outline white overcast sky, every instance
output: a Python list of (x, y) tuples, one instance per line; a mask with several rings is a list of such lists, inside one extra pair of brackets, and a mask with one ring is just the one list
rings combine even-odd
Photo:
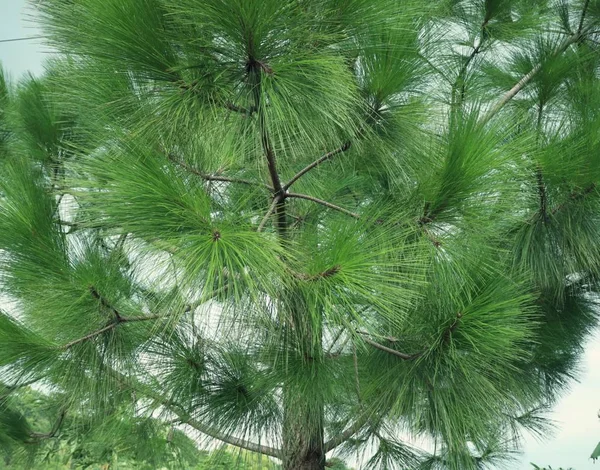
[[(572, 467), (576, 470), (600, 470), (600, 466), (594, 467), (589, 457), (593, 449), (600, 440), (600, 420), (597, 416), (600, 405), (600, 335), (596, 335), (588, 341), (585, 354), (581, 363), (581, 372), (579, 376), (580, 383), (573, 383), (570, 390), (557, 405), (550, 416), (556, 423), (558, 427), (554, 436), (541, 442), (531, 438), (527, 440), (523, 454), (517, 463), (513, 465), (514, 470), (531, 470), (530, 461), (542, 465), (550, 465), (556, 469), (560, 467), (568, 468)], [(13, 80), (19, 80), (27, 71), (39, 76), (43, 70), (43, 61), (48, 52), (39, 39), (14, 42), (0, 42), (0, 61)], [(26, 0), (0, 0), (0, 40), (37, 36), (41, 33), (27, 20)]]

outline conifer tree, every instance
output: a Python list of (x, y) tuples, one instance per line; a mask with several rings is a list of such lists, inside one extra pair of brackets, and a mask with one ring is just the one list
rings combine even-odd
[[(167, 0), (41, 0), (32, 3), (54, 55), (42, 76), (0, 88), (0, 282), (5, 301), (0, 319), (0, 375), (9, 391), (31, 382), (65, 395), (54, 433), (60, 433), (60, 415), (92, 408), (96, 422), (116, 411), (140, 418), (157, 416), (229, 445), (275, 458), (285, 470), (324, 470), (328, 457), (365, 455), (360, 469), (488, 469), (513, 455), (524, 430), (545, 433), (544, 414), (572, 379), (585, 336), (596, 325), (595, 298), (600, 272), (600, 0)], [(19, 420), (2, 420), (1, 437), (16, 442), (42, 439)], [(410, 444), (414, 436), (427, 443), (422, 450)]]

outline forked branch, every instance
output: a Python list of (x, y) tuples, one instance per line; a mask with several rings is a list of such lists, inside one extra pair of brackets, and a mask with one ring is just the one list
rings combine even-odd
[(290, 198), (304, 199), (324, 206), (328, 208), (345, 214), (356, 219), (360, 219), (360, 215), (358, 214), (331, 203), (308, 195), (296, 193), (282, 192), (274, 196), (271, 204), (267, 212), (261, 221), (257, 229), (258, 232), (262, 232), (272, 214), (275, 213), (285, 199)]

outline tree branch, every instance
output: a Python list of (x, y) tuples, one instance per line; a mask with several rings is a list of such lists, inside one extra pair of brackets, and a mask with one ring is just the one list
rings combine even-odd
[[(481, 36), (477, 44), (474, 43), (472, 47), (472, 51), (462, 66), (452, 87), (452, 103), (453, 107), (458, 107), (464, 102), (465, 94), (465, 79), (468, 68), (473, 59), (481, 52), (482, 45), (483, 47), (485, 29), (491, 19), (486, 17), (482, 23), (480, 29)], [(460, 87), (459, 101), (456, 100), (458, 87)]]
[(333, 276), (338, 273), (341, 269), (341, 265), (335, 265), (326, 270), (319, 273), (313, 275), (309, 275), (304, 273), (300, 273), (292, 270), (290, 270), (294, 277), (303, 281), (315, 281), (329, 278)]
[[(490, 120), (511, 100), (538, 74), (544, 63), (539, 63), (532, 68), (533, 69), (520, 79), (484, 116), (480, 121), (483, 126)], [(552, 55), (552, 57), (556, 57), (568, 49), (569, 46), (581, 40), (585, 33), (583, 29), (571, 35), (556, 49)], [(585, 14), (585, 9), (582, 16)]]
[(89, 289), (92, 296), (97, 300), (98, 300), (101, 305), (108, 310), (109, 310), (115, 315), (117, 322), (121, 321), (123, 319), (122, 318), (119, 311), (111, 305), (110, 304), (107, 300), (102, 297), (95, 288), (94, 286), (89, 286)]
[(279, 195), (273, 198), (271, 205), (269, 209), (261, 221), (257, 229), (257, 232), (262, 232), (272, 214), (274, 213), (280, 201), (278, 200), (282, 197)]
[(332, 450), (345, 442), (358, 432), (369, 420), (370, 414), (369, 416), (366, 412), (363, 416), (358, 418), (356, 422), (340, 434), (325, 442), (323, 448), (325, 453), (326, 453)]
[(258, 444), (239, 438), (224, 434), (216, 428), (206, 424), (190, 416), (182, 410), (180, 405), (167, 398), (153, 387), (142, 383), (131, 377), (129, 377), (118, 371), (112, 368), (107, 368), (106, 371), (111, 374), (114, 378), (124, 386), (129, 388), (155, 401), (177, 416), (180, 423), (187, 424), (206, 435), (212, 438), (242, 449), (281, 459), (281, 451), (278, 449)]
[(380, 338), (393, 343), (401, 341), (399, 340), (401, 339), (395, 337), (389, 336), (379, 335), (367, 332), (367, 331), (360, 330), (356, 330), (356, 333), (363, 335), (372, 337), (376, 338)]
[(160, 315), (148, 315), (150, 316), (132, 317), (120, 317), (115, 321), (104, 327), (89, 334), (77, 339), (57, 348), (63, 350), (67, 350), (76, 345), (82, 343), (86, 341), (94, 338), (102, 334), (115, 328), (119, 325), (123, 323), (129, 323), (146, 321), (153, 320), (160, 318)]
[(413, 360), (421, 356), (423, 352), (413, 354), (409, 354), (401, 352), (383, 345), (367, 338), (363, 338), (364, 342), (370, 345), (379, 350), (389, 353), (398, 357), (404, 360)]
[(30, 433), (30, 437), (36, 440), (49, 439), (55, 437), (63, 423), (66, 414), (66, 410), (62, 409), (59, 414), (57, 421), (49, 433), (36, 433), (34, 432)]
[[(0, 384), (7, 392), (1, 395), (0, 396), (0, 402), (6, 398), (12, 393), (20, 389), (28, 386), (41, 380), (44, 377), (36, 377), (38, 378), (31, 379), (27, 381), (19, 383), (17, 379), (17, 383), (11, 385), (5, 384)], [(21, 377), (24, 375), (22, 372)]]
[(285, 198), (295, 198), (308, 200), (321, 205), (345, 214), (356, 219), (360, 219), (360, 215), (328, 202), (314, 197), (303, 194), (295, 193), (285, 193)]
[(351, 143), (352, 142), (348, 141), (341, 146), (334, 150), (325, 154), (304, 168), (295, 175), (283, 186), (283, 190), (287, 190), (297, 181), (303, 176), (310, 171), (321, 164), (337, 155), (346, 151), (351, 147)]
[(254, 107), (256, 108), (258, 115), (258, 121), (261, 144), (267, 161), (267, 165), (275, 195), (277, 196), (274, 200), (277, 217), (277, 230), (281, 237), (285, 238), (287, 234), (287, 222), (284, 192), (279, 174), (277, 168), (276, 157), (269, 136), (264, 109), (261, 109), (261, 98), (262, 72), (273, 73), (269, 66), (252, 58), (246, 67), (253, 82)]
[(583, 7), (581, 16), (577, 32), (578, 35), (581, 35), (583, 28), (585, 18), (589, 4), (589, 0), (585, 0), (584, 6)]
[(551, 214), (554, 215), (559, 212), (566, 207), (569, 202), (577, 201), (582, 199), (591, 193), (596, 189), (596, 183), (591, 183), (590, 185), (580, 192), (572, 192), (569, 196), (569, 201), (564, 202), (552, 209)]
[(169, 160), (191, 173), (207, 181), (214, 181), (234, 183), (245, 184), (245, 185), (265, 187), (271, 191), (273, 191), (272, 187), (264, 183), (238, 178), (221, 176), (219, 175), (212, 175), (206, 174), (181, 161), (172, 155), (168, 155)]
[(536, 172), (537, 186), (540, 203), (540, 214), (544, 223), (548, 223), (548, 216), (547, 205), (548, 207), (546, 189), (541, 168), (538, 166)]
[(256, 113), (256, 107), (254, 106), (249, 107), (251, 108), (246, 108), (238, 106), (230, 102), (226, 102), (225, 106), (228, 110), (239, 113), (244, 115), (251, 116), (255, 111)]
[(183, 413), (166, 406), (166, 407), (180, 418), (181, 422), (189, 425), (195, 429), (212, 438), (245, 450), (276, 458), (281, 459), (281, 451), (275, 448), (259, 444), (222, 433), (217, 429), (209, 425), (203, 423), (193, 418), (187, 416)]

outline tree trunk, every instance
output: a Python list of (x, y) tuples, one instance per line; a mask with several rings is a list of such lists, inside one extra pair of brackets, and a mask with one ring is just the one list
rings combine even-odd
[[(283, 437), (283, 470), (325, 470), (325, 454), (323, 450), (323, 410), (322, 403), (307, 403), (310, 399), (302, 401), (303, 397), (295, 396), (293, 400), (286, 403), (285, 411)], [(303, 405), (308, 405), (307, 409)]]
[(322, 337), (322, 318), (311, 315), (301, 291), (292, 291), (288, 307), (291, 323), (290, 333), (288, 337), (290, 352), (296, 359), (292, 363), (295, 370), (290, 371), (290, 380), (284, 385), (283, 398), (284, 409), (283, 434), (283, 470), (324, 470), (326, 459), (324, 449), (324, 402), (318, 379), (323, 360)]

